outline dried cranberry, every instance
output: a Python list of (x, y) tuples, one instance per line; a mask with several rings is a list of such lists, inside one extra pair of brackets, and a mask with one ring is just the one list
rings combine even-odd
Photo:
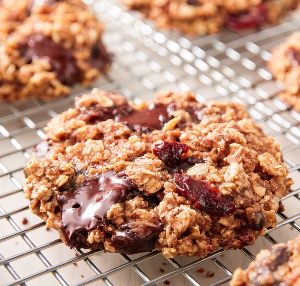
[(198, 209), (214, 215), (220, 216), (227, 215), (235, 213), (236, 208), (232, 199), (228, 197), (223, 197), (218, 188), (216, 187), (212, 187), (208, 181), (200, 180), (196, 180), (189, 176), (184, 174), (175, 174), (174, 177), (176, 186), (178, 190), (182, 195), (191, 199), (194, 203), (194, 207)]
[(248, 12), (243, 14), (235, 15), (230, 16), (227, 21), (227, 26), (231, 29), (236, 30), (240, 30), (258, 27), (259, 26), (265, 22), (267, 18), (268, 10), (264, 5), (258, 5), (258, 6), (250, 8)]
[(189, 147), (185, 144), (181, 144), (176, 142), (163, 142), (154, 146), (153, 153), (169, 167), (174, 168), (179, 165), (183, 154), (187, 153), (189, 151)]

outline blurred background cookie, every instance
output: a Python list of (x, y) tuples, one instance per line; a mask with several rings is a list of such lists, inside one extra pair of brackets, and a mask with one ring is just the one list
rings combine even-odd
[(276, 24), (287, 12), (296, 8), (300, 1), (298, 0), (236, 0), (225, 1), (215, 0), (128, 0), (123, 0), (124, 4), (132, 9), (140, 10), (148, 17), (154, 20), (159, 28), (175, 28), (185, 33), (200, 34), (207, 34), (214, 33), (220, 30), (224, 27), (228, 27), (232, 29), (239, 30), (251, 28), (256, 28), (264, 24)]
[(0, 101), (12, 101), (30, 97), (49, 99), (69, 94), (69, 87), (76, 83), (87, 85), (107, 70), (111, 63), (111, 56), (106, 50), (102, 42), (101, 37), (103, 30), (103, 26), (89, 10), (81, 0), (69, 0), (63, 1), (45, 0), (41, 1), (35, 0), (14, 1), (1, 1), (0, 6), (0, 56), (1, 60), (0, 71)]
[(294, 106), (294, 108), (300, 111), (300, 32), (296, 32), (290, 36), (281, 44), (276, 47), (272, 50), (272, 59), (268, 63), (270, 69), (272, 73), (274, 78), (280, 80), (283, 84), (285, 88), (286, 92), (280, 94), (281, 97), (287, 102)]

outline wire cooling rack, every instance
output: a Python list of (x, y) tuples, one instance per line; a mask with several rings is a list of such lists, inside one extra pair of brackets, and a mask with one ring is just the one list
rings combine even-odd
[(155, 252), (132, 256), (71, 249), (63, 245), (56, 232), (45, 228), (45, 223), (30, 213), (27, 200), (23, 197), (22, 186), (24, 182), (23, 168), (32, 148), (44, 137), (43, 128), (48, 120), (73, 105), (74, 95), (85, 91), (81, 86), (74, 87), (73, 96), (46, 103), (37, 99), (0, 105), (0, 285), (82, 285), (86, 284), (105, 285), (226, 285), (236, 267), (246, 267), (260, 249), (268, 247), (273, 243), (284, 241), (296, 237), (299, 233), (300, 204), (298, 195), (300, 191), (300, 115), (276, 96), (282, 89), (279, 83), (275, 82), (266, 67), (265, 61), (270, 59), (270, 49), (283, 40), (300, 26), (300, 13), (295, 13), (281, 25), (246, 34), (237, 34), (226, 30), (214, 35), (199, 37), (187, 37), (175, 32), (156, 31), (152, 24), (134, 12), (127, 13), (116, 1), (98, 0), (85, 1), (106, 24), (105, 42), (108, 48), (115, 56), (114, 63), (109, 73), (94, 83), (90, 88), (99, 87), (103, 89), (116, 90), (137, 102), (141, 100), (151, 100), (155, 91), (162, 89), (181, 91), (191, 90), (196, 93), (199, 101), (211, 99), (226, 99), (245, 103), (255, 122), (264, 129), (265, 133), (272, 136), (281, 143), (285, 161), (295, 182), (290, 194), (283, 199), (287, 211), (278, 214), (278, 224), (274, 229), (270, 230), (253, 245), (240, 250), (218, 251), (204, 259), (182, 257), (168, 259)]

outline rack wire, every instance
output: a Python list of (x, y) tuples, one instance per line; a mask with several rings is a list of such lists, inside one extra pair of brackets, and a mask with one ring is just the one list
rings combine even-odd
[(278, 225), (270, 230), (253, 245), (240, 250), (230, 251), (219, 250), (204, 259), (181, 257), (169, 260), (156, 251), (137, 255), (113, 254), (75, 249), (71, 250), (62, 244), (56, 232), (46, 228), (44, 222), (30, 213), (27, 202), (23, 196), (22, 186), (24, 182), (23, 169), (25, 160), (28, 159), (32, 148), (44, 137), (43, 128), (48, 120), (72, 106), (75, 95), (86, 91), (79, 85), (73, 89), (72, 96), (50, 102), (34, 99), (8, 104), (1, 104), (0, 109), (0, 285), (134, 285), (226, 285), (236, 267), (246, 267), (259, 250), (277, 242), (286, 241), (299, 235), (300, 206), (299, 202), (300, 184), (299, 172), (300, 168), (300, 114), (276, 96), (282, 89), (280, 83), (274, 81), (264, 62), (271, 58), (270, 49), (283, 40), (290, 34), (300, 28), (300, 13), (296, 12), (282, 24), (246, 34), (239, 34), (224, 30), (217, 34), (200, 37), (184, 36), (176, 32), (159, 31), (154, 28), (152, 23), (142, 18), (139, 13), (125, 11), (116, 0), (86, 0), (84, 1), (106, 24), (105, 43), (114, 56), (114, 63), (107, 75), (94, 82), (90, 88), (97, 87), (108, 90), (116, 90), (138, 103), (141, 100), (151, 100), (155, 91), (163, 89), (178, 91), (190, 90), (196, 93), (199, 101), (214, 100), (231, 100), (245, 103), (254, 120), (267, 134), (272, 136), (281, 143), (285, 161), (295, 182), (290, 194), (283, 199), (286, 211), (278, 214)]

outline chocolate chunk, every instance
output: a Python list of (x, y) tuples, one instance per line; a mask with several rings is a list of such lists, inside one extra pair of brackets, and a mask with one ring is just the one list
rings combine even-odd
[(252, 229), (257, 230), (262, 230), (263, 228), (266, 224), (265, 216), (264, 216), (263, 212), (259, 211), (252, 211), (254, 212), (250, 212), (250, 214), (247, 214), (248, 218), (249, 225)]
[(97, 121), (103, 121), (114, 118), (113, 112), (114, 108), (96, 107), (95, 108), (91, 108), (86, 110), (82, 110), (79, 118), (83, 120), (88, 123), (94, 123)]
[(51, 66), (53, 71), (55, 71), (59, 80), (64, 84), (68, 85), (72, 85), (76, 82), (80, 82), (82, 78), (82, 74), (76, 63), (76, 59), (72, 56), (71, 52), (65, 49), (60, 45), (54, 42), (51, 38), (45, 37), (40, 34), (36, 34), (27, 39), (27, 41), (19, 46), (20, 54), (26, 59), (27, 63), (31, 63), (35, 58), (47, 60)]
[(158, 130), (162, 129), (163, 125), (167, 122), (172, 118), (168, 111), (168, 105), (162, 104), (152, 104), (145, 110), (135, 110), (131, 108), (123, 109), (115, 116), (115, 121), (120, 122), (127, 124), (132, 130), (136, 131), (145, 132), (154, 130)]
[(115, 106), (107, 108), (103, 107), (92, 107), (86, 110), (81, 110), (81, 114), (80, 116), (82, 120), (93, 123), (98, 120), (105, 121), (103, 120), (113, 119), (117, 122), (121, 122), (129, 126), (132, 131), (144, 132), (148, 132), (156, 129), (160, 130), (166, 122), (170, 120), (172, 117), (170, 113), (173, 112), (172, 109), (168, 109), (168, 105), (162, 104), (152, 104), (145, 110), (136, 110), (130, 107), (128, 103), (119, 106)]
[(276, 256), (274, 261), (273, 261), (269, 267), (270, 270), (273, 271), (277, 270), (277, 268), (288, 261), (291, 254), (289, 250), (286, 246), (279, 245), (279, 246), (272, 248), (272, 251), (275, 255)]
[[(152, 103), (147, 109), (137, 110), (133, 108), (127, 103), (120, 106), (104, 107), (91, 106), (89, 109), (81, 109), (80, 119), (81, 119), (87, 122), (94, 123), (99, 120), (104, 121), (104, 120), (113, 119), (117, 122), (121, 122), (127, 125), (132, 131), (143, 132), (149, 132), (155, 130), (161, 130), (165, 123), (166, 123), (173, 118), (172, 114), (176, 109), (175, 103), (165, 104), (158, 104)], [(190, 115), (194, 123), (202, 120), (202, 111), (195, 108), (188, 107), (186, 110)], [(182, 120), (178, 125), (181, 129), (185, 127), (187, 123)]]
[(111, 242), (112, 246), (115, 247), (116, 251), (123, 253), (131, 254), (141, 252), (151, 251), (155, 248), (155, 244), (157, 237), (160, 232), (162, 228), (162, 224), (157, 221), (156, 223), (141, 225), (138, 233), (133, 232), (130, 227), (130, 224), (127, 224), (120, 227), (116, 233), (116, 235), (112, 237)]
[(289, 48), (287, 51), (288, 55), (288, 57), (292, 65), (292, 66), (297, 67), (300, 65), (300, 50), (297, 50), (293, 48)]
[(199, 0), (187, 0), (187, 4), (189, 5), (196, 6), (201, 6), (202, 5)]
[(198, 108), (194, 107), (188, 107), (186, 111), (188, 112), (191, 117), (193, 122), (195, 123), (199, 123), (202, 119), (203, 117), (202, 110)]
[(103, 70), (110, 64), (112, 60), (112, 56), (106, 50), (102, 42), (103, 41), (98, 41), (92, 48), (91, 53), (91, 57), (90, 61), (91, 65), (95, 67), (97, 69), (102, 71)]
[(65, 237), (69, 241), (74, 233), (80, 230), (85, 230), (89, 231), (97, 227), (100, 227), (104, 225), (107, 212), (113, 204), (125, 200), (127, 193), (136, 188), (135, 185), (132, 181), (128, 179), (124, 173), (116, 173), (113, 171), (109, 171), (102, 174), (99, 178), (86, 180), (80, 184), (74, 192), (70, 192), (62, 195), (57, 195), (57, 200), (62, 209), (61, 227)]

